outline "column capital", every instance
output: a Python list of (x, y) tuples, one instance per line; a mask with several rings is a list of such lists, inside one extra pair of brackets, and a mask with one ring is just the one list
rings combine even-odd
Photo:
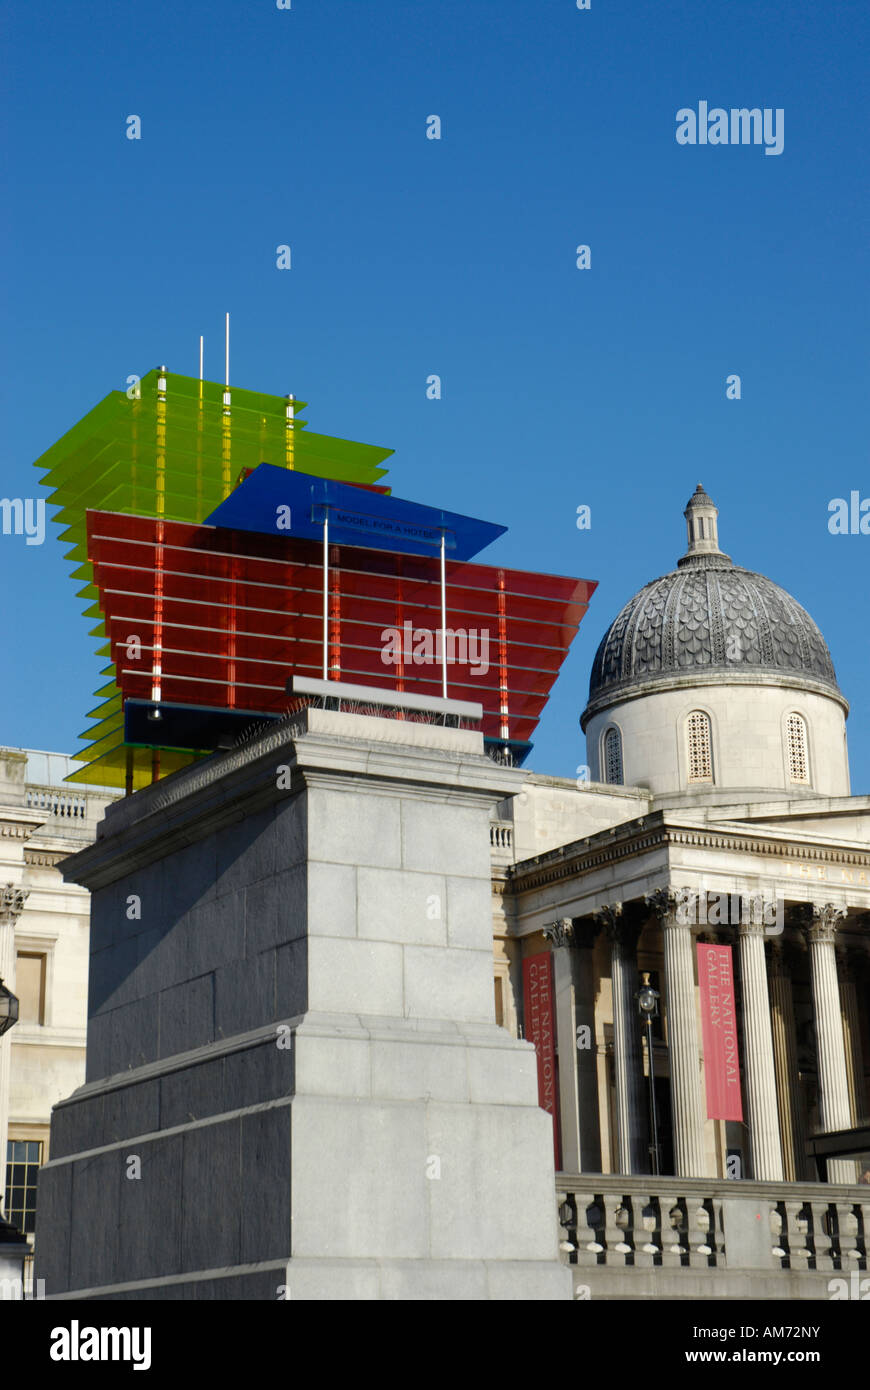
[(0, 887), (0, 925), (14, 925), (22, 912), (30, 890), (19, 887), (10, 882)]
[(741, 917), (738, 927), (738, 937), (760, 937), (766, 940), (768, 936), (764, 921)]
[(572, 918), (562, 918), (544, 925), (542, 931), (544, 938), (550, 943), (552, 948), (561, 948), (573, 946), (575, 942), (574, 924)]
[(691, 928), (697, 915), (696, 911), (691, 911), (690, 904), (697, 903), (697, 894), (689, 888), (676, 889), (670, 885), (653, 889), (650, 893), (644, 894), (644, 904), (659, 920), (661, 927), (677, 925)]
[(810, 944), (820, 943), (835, 944), (837, 930), (847, 916), (847, 908), (831, 904), (805, 903), (799, 905), (803, 912), (796, 914), (799, 926)]

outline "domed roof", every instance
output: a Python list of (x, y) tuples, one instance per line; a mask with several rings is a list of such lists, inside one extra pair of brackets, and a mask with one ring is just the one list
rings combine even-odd
[(588, 704), (580, 723), (638, 685), (695, 677), (698, 684), (707, 682), (711, 674), (736, 675), (743, 681), (755, 674), (765, 681), (772, 676), (824, 687), (842, 700), (829, 650), (815, 622), (795, 599), (765, 576), (734, 565), (718, 548), (717, 509), (700, 484), (685, 510), (689, 531), (689, 549), (675, 570), (649, 583), (623, 607), (600, 643), (592, 668)]

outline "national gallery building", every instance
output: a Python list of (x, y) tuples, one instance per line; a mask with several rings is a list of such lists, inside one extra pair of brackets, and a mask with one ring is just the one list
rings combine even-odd
[[(553, 1115), (557, 1170), (567, 1173), (649, 1174), (794, 1183), (817, 1180), (816, 1162), (806, 1151), (810, 1136), (867, 1126), (870, 1063), (870, 796), (851, 796), (845, 722), (848, 708), (822, 634), (804, 609), (770, 579), (740, 567), (719, 548), (717, 509), (700, 485), (687, 505), (688, 547), (675, 569), (646, 585), (617, 615), (598, 646), (581, 723), (587, 737), (587, 767), (577, 781), (530, 775), (520, 795), (504, 802), (492, 830), (497, 1015), (538, 1047), (540, 1101)], [(862, 1157), (830, 1160), (828, 1181), (852, 1185), (870, 1166)], [(642, 978), (658, 995), (648, 1025), (637, 1003)]]

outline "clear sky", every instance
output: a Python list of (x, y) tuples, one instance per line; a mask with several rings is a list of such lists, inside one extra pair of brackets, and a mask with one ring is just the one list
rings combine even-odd
[[(592, 659), (603, 630), (634, 590), (672, 566), (684, 548), (683, 506), (700, 479), (720, 507), (720, 543), (736, 562), (768, 574), (807, 607), (827, 638), (850, 711), (853, 792), (870, 792), (870, 669), (867, 613), (870, 536), (829, 534), (829, 501), (870, 494), (867, 239), (870, 10), (865, 0), (805, 3), (596, 0), (583, 12), (570, 0), (294, 0), (288, 11), (267, 0), (47, 5), (15, 0), (4, 7), (1, 111), (4, 135), (3, 496), (38, 496), (32, 461), (105, 394), (157, 365), (196, 375), (199, 333), (206, 335), (206, 377), (221, 379), (223, 312), (233, 315), (233, 384), (306, 399), (311, 429), (395, 448), (389, 479), (397, 494), (508, 524), (510, 532), (480, 558), (600, 581), (538, 732), (530, 767), (567, 776), (585, 759), (579, 724)], [(5, 663), (0, 743), (73, 751), (101, 677), (54, 526), (41, 547), (0, 535)], [(783, 153), (767, 156), (763, 145), (678, 145), (676, 112), (697, 105), (783, 109)], [(742, 399), (726, 400), (726, 377), (740, 374)], [(292, 247), (292, 270), (277, 269), (277, 246)], [(426, 399), (429, 375), (442, 377), (442, 400)], [(592, 529), (577, 530), (578, 505), (592, 507)], [(441, 141), (425, 138), (429, 115), (442, 119)], [(141, 140), (126, 138), (128, 115), (141, 117)], [(577, 245), (591, 247), (591, 268), (577, 270)]]

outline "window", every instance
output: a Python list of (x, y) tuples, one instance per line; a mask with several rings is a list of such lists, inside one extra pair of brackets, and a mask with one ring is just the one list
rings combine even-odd
[(504, 1008), (503, 981), (500, 976), (495, 976), (494, 983), (495, 1005), (495, 1021), (498, 1026), (504, 1027)]
[(42, 1163), (43, 1143), (39, 1141), (8, 1140), (7, 1147), (5, 1214), (7, 1219), (21, 1231), (31, 1235), (35, 1232), (37, 1182), (38, 1170)]
[(688, 781), (692, 783), (712, 783), (713, 777), (710, 716), (702, 711), (693, 711), (688, 718)]
[(21, 951), (17, 956), (16, 965), (16, 980), (15, 991), (20, 1003), (19, 1022), (43, 1025), (45, 1021), (45, 999), (46, 955)]
[(623, 773), (621, 735), (617, 728), (613, 727), (607, 730), (604, 740), (604, 780), (609, 784), (621, 785), (623, 781)]
[(805, 721), (801, 715), (793, 713), (788, 716), (786, 724), (786, 732), (789, 780), (794, 783), (809, 784), (809, 771), (807, 747), (807, 730)]

